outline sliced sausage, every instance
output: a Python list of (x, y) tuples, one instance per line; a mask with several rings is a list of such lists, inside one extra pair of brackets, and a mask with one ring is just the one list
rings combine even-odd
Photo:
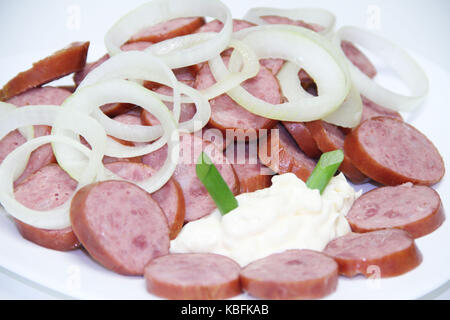
[(434, 231), (442, 224), (445, 218), (440, 197), (436, 191), (427, 186), (414, 185), (410, 183), (392, 187), (388, 186), (374, 189), (364, 194), (356, 200), (348, 213), (346, 217), (353, 231), (359, 233), (372, 231), (381, 229), (396, 228), (406, 230), (409, 234), (415, 238), (421, 237)]
[(230, 138), (225, 135), (222, 131), (216, 128), (211, 127), (207, 124), (206, 126), (202, 128), (202, 138), (205, 140), (209, 141), (215, 145), (215, 147), (219, 149), (219, 150), (223, 150), (227, 148), (230, 144), (234, 142), (235, 138), (233, 137)]
[(422, 262), (422, 256), (415, 244), (414, 240), (406, 231), (397, 229), (387, 229), (364, 233), (351, 233), (337, 238), (328, 243), (323, 252), (335, 259), (339, 266), (339, 273), (348, 277), (352, 277), (358, 274), (362, 274), (367, 277), (373, 276), (383, 278), (397, 276), (405, 273), (417, 267)]
[(352, 42), (348, 41), (341, 41), (341, 47), (344, 53), (347, 57), (359, 70), (365, 74), (370, 78), (374, 78), (377, 74), (377, 70), (371, 62)]
[(373, 118), (379, 116), (384, 116), (396, 118), (396, 119), (403, 120), (402, 116), (397, 112), (387, 108), (385, 108), (377, 104), (372, 101), (361, 95), (363, 106), (362, 114), (360, 123), (368, 119)]
[[(196, 164), (202, 150), (210, 157), (232, 192), (236, 195), (239, 191), (239, 181), (232, 165), (223, 154), (222, 150), (218, 149), (210, 142), (192, 134), (180, 134), (180, 159), (173, 176), (178, 182), (182, 188), (185, 199), (186, 212), (185, 213), (185, 222), (196, 220), (211, 213), (217, 207), (208, 192), (196, 175)], [(162, 148), (143, 157), (142, 162), (157, 170), (162, 166), (167, 157), (167, 146)]]
[(43, 87), (35, 88), (29, 90), (6, 101), (8, 103), (13, 104), (18, 107), (32, 105), (60, 105), (71, 95), (70, 91), (66, 89), (48, 86)]
[(144, 190), (129, 182), (111, 180), (91, 184), (80, 189), (75, 195), (71, 203), (70, 216), (73, 229), (77, 237), (92, 257), (107, 268), (115, 272), (126, 275), (143, 275), (145, 266), (150, 260), (169, 253), (169, 227), (164, 213), (156, 201)]
[[(17, 201), (30, 209), (42, 211), (54, 209), (67, 201), (75, 191), (78, 183), (74, 180), (63, 170), (56, 164), (49, 164), (30, 176), (15, 188), (14, 194)], [(15, 219), (15, 223), (21, 235), (26, 239), (36, 244), (53, 250), (66, 251), (78, 248), (80, 244), (71, 227), (58, 230), (52, 230), (37, 228)]]
[(273, 254), (253, 262), (249, 264), (241, 270), (240, 276), (243, 289), (253, 296), (264, 299), (316, 299), (324, 297), (330, 294), (336, 290), (338, 279), (338, 265), (333, 259), (320, 252), (309, 250), (299, 250), (295, 249)]
[[(184, 222), (185, 210), (184, 195), (177, 181), (172, 177), (162, 188), (151, 194), (152, 198), (157, 201), (167, 218), (170, 230), (170, 239), (174, 239), (178, 234), (180, 232)], [(137, 182), (150, 178), (156, 171), (146, 165), (141, 163), (125, 162), (115, 162), (104, 165), (105, 167), (119, 176), (130, 181)]]
[[(323, 152), (327, 152), (339, 149), (344, 150), (345, 135), (338, 127), (321, 120), (314, 121), (305, 123), (317, 144), (318, 148)], [(340, 171), (344, 173), (346, 177), (356, 184), (367, 182), (369, 179), (354, 166), (349, 156), (345, 153), (343, 162), (339, 168)]]
[(396, 185), (408, 182), (423, 185), (432, 185), (441, 180), (445, 172), (444, 162), (439, 152), (430, 140), (423, 134), (412, 126), (400, 120), (389, 117), (375, 117), (362, 123), (348, 135), (345, 141), (345, 152), (355, 166), (370, 178), (384, 185)]
[(145, 277), (147, 289), (151, 293), (164, 298), (180, 300), (214, 300), (231, 298), (241, 293), (241, 287), (239, 281), (240, 266), (234, 261), (227, 257), (221, 255), (209, 253), (182, 253), (178, 254), (172, 254), (157, 258), (151, 261), (145, 268)]
[[(27, 91), (8, 100), (7, 102), (15, 105), (19, 107), (31, 105), (61, 105), (71, 94), (71, 92), (67, 90), (59, 88), (47, 86), (45, 87), (34, 88)], [(15, 180), (15, 185), (19, 184), (32, 174), (47, 165), (56, 162), (51, 145), (47, 144), (35, 149), (31, 154), (24, 172)], [(34, 133), (35, 137), (39, 137), (51, 134), (51, 127), (43, 125), (36, 125), (34, 128)], [(24, 142), (19, 144), (25, 143), (25, 139), (19, 139)], [(17, 137), (17, 133), (13, 135)]]
[(291, 172), (295, 174), (301, 179), (306, 182), (314, 168), (316, 164), (315, 160), (304, 154), (286, 130), (280, 123), (275, 128), (276, 129), (270, 131), (266, 139), (261, 139), (259, 143), (258, 155), (261, 162), (275, 172), (281, 174)]
[(134, 42), (147, 41), (155, 43), (165, 40), (181, 36), (187, 35), (192, 33), (205, 24), (204, 18), (200, 17), (193, 18), (180, 18), (174, 19), (164, 22), (162, 22), (142, 30), (130, 38), (129, 43)]
[[(217, 128), (224, 131), (228, 129), (233, 130), (241, 130), (254, 132), (255, 130), (271, 128), (277, 123), (277, 121), (259, 116), (248, 111), (233, 100), (227, 94), (223, 94), (211, 100), (210, 101), (212, 114), (209, 122), (210, 126)], [(255, 77), (243, 82), (242, 86), (251, 94), (260, 99), (273, 104), (278, 104), (282, 102), (282, 97), (278, 81), (274, 75), (265, 67), (261, 67), (259, 73)], [(212, 74), (208, 64), (205, 64), (198, 73), (195, 84), (195, 88), (201, 90), (209, 87), (216, 83), (214, 76)], [(229, 58), (225, 57), (224, 61), (227, 65)]]
[(240, 189), (239, 193), (253, 192), (254, 191), (265, 188), (270, 187), (273, 174), (271, 170), (262, 164), (259, 159), (257, 153), (257, 143), (246, 143), (242, 142), (240, 143), (234, 143), (227, 148), (224, 153), (233, 165), (239, 181)]
[(283, 124), (286, 129), (292, 137), (303, 152), (308, 156), (312, 158), (318, 158), (322, 153), (319, 149), (316, 142), (313, 137), (311, 133), (305, 124), (301, 122), (288, 122), (284, 121)]
[(5, 101), (28, 90), (39, 86), (60, 78), (69, 74), (80, 70), (85, 66), (87, 54), (89, 46), (89, 42), (76, 42), (63, 49), (56, 52), (50, 56), (33, 64), (32, 68), (26, 71), (20, 73), (6, 84), (0, 91), (0, 101)]

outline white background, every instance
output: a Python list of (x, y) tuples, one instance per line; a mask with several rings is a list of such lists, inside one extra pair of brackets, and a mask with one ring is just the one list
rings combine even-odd
[[(19, 72), (29, 68), (32, 62), (44, 57), (71, 42), (89, 40), (91, 44), (88, 60), (92, 61), (104, 54), (103, 36), (118, 18), (144, 1), (134, 0), (121, 1), (91, 0), (46, 0), (34, 1), (30, 0), (4, 1), (0, 2), (0, 34), (1, 38), (0, 63), (0, 87)], [(337, 26), (348, 25), (374, 28), (375, 31), (410, 51), (420, 54), (450, 72), (450, 20), (447, 16), (450, 12), (450, 0), (372, 0), (308, 1), (294, 0), (262, 1), (240, 0), (225, 0), (236, 18), (242, 17), (249, 8), (256, 6), (293, 7), (320, 7), (333, 11), (337, 18)], [(0, 299), (49, 299), (61, 297), (15, 276), (0, 268)], [(446, 286), (426, 298), (450, 299), (450, 290)], [(61, 80), (69, 85), (70, 78)]]

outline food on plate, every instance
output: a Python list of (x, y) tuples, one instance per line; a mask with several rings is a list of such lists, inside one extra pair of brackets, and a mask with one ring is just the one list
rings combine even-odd
[[(36, 210), (43, 211), (55, 208), (66, 202), (75, 191), (78, 183), (74, 180), (63, 170), (56, 164), (48, 164), (30, 176), (15, 188), (14, 194), (16, 199), (23, 205), (29, 208)], [(71, 227), (58, 230), (50, 230), (34, 227), (15, 218), (15, 223), (21, 235), (26, 239), (46, 248), (62, 251), (72, 250), (78, 248), (80, 244)]]
[[(345, 135), (338, 127), (334, 125), (321, 120), (314, 121), (305, 123), (307, 127), (316, 142), (319, 149), (323, 152), (327, 152), (339, 149), (343, 149), (345, 139), (346, 139)], [(346, 176), (350, 180), (354, 183), (358, 184), (363, 183), (368, 181), (368, 178), (355, 167), (350, 159), (346, 153), (344, 159), (341, 165), (340, 169)]]
[(445, 174), (444, 162), (439, 152), (430, 140), (416, 128), (400, 120), (390, 117), (376, 117), (363, 122), (345, 138), (345, 153), (350, 158), (353, 165), (373, 180), (385, 185), (396, 185), (408, 182), (424, 185), (432, 185), (440, 181)]
[(258, 155), (261, 162), (275, 172), (281, 174), (291, 172), (304, 181), (306, 181), (314, 168), (316, 161), (304, 154), (286, 130), (280, 123), (276, 127), (277, 131), (271, 131), (267, 137), (267, 139), (263, 139), (259, 146)]
[(72, 201), (70, 209), (70, 218), (73, 230), (80, 242), (93, 258), (107, 268), (124, 275), (143, 275), (145, 265), (154, 258), (167, 254), (169, 250), (169, 228), (166, 216), (156, 201), (144, 190), (129, 182), (111, 180), (88, 185), (77, 191)]
[(240, 278), (239, 279), (240, 266), (232, 260), (226, 257), (217, 254), (207, 253), (186, 253), (182, 254), (170, 254), (152, 260), (145, 268), (145, 277), (147, 289), (149, 292), (161, 297), (180, 300), (199, 300), (226, 299), (237, 295), (241, 293)]
[(380, 278), (397, 276), (407, 272), (417, 267), (422, 261), (422, 256), (413, 239), (406, 231), (397, 229), (385, 229), (364, 233), (349, 233), (341, 237), (335, 239), (329, 242), (324, 250), (324, 253), (335, 259), (339, 266), (339, 273), (348, 277), (352, 277), (358, 274), (361, 274), (367, 277), (376, 277)]
[(205, 18), (198, 17), (194, 18), (181, 18), (170, 20), (166, 22), (160, 23), (140, 31), (129, 39), (129, 43), (136, 42), (147, 41), (155, 43), (165, 40), (193, 33), (196, 30), (206, 23), (204, 19)]
[[(181, 188), (176, 180), (172, 178), (160, 189), (151, 194), (152, 198), (157, 201), (166, 216), (170, 230), (170, 239), (174, 239), (178, 234), (183, 226), (185, 214), (185, 202), (183, 193)], [(124, 179), (133, 182), (142, 181), (156, 173), (152, 168), (142, 163), (141, 163), (119, 161), (105, 164), (105, 168), (106, 168)]]
[[(338, 289), (339, 274), (344, 276), (393, 277), (418, 268), (423, 258), (413, 239), (429, 235), (446, 221), (440, 195), (432, 188), (445, 174), (444, 162), (437, 148), (425, 135), (403, 120), (404, 113), (419, 106), (428, 93), (428, 81), (422, 69), (405, 51), (373, 33), (347, 25), (334, 32), (335, 16), (326, 10), (311, 8), (288, 9), (251, 8), (242, 19), (233, 19), (230, 10), (220, 0), (153, 0), (135, 9), (113, 24), (105, 36), (106, 52), (98, 59), (86, 64), (89, 42), (76, 42), (38, 62), (6, 83), (0, 93), (0, 201), (24, 238), (46, 248), (63, 251), (84, 247), (83, 251), (107, 269), (145, 281), (150, 294), (169, 299), (229, 299), (243, 292), (261, 299), (314, 299), (328, 296)], [(377, 73), (385, 72), (370, 60), (365, 50), (388, 62), (410, 89), (411, 95), (402, 95), (376, 84)], [(65, 76), (73, 83), (63, 86), (49, 82)]]
[[(273, 120), (258, 116), (250, 112), (243, 108), (231, 98), (228, 95), (224, 94), (210, 100), (211, 110), (212, 111), (209, 125), (224, 131), (228, 129), (241, 130), (249, 130), (267, 129), (273, 127), (277, 122)], [(266, 68), (261, 66), (258, 74), (254, 77), (244, 82), (242, 86), (256, 97), (270, 103), (275, 104), (280, 103), (282, 98), (276, 77)], [(199, 90), (206, 89), (212, 86), (216, 82), (208, 64), (205, 64), (198, 72), (194, 87)], [(228, 60), (225, 56), (224, 61), (226, 65)]]
[(341, 41), (341, 47), (343, 51), (350, 61), (359, 69), (370, 78), (374, 78), (376, 76), (377, 72), (375, 68), (368, 58), (350, 41)]
[(381, 106), (376, 104), (365, 97), (361, 95), (363, 105), (363, 109), (361, 119), (361, 123), (366, 120), (379, 116), (385, 116), (392, 117), (396, 118), (400, 120), (403, 120), (401, 114), (393, 110), (385, 108)]
[[(7, 102), (19, 107), (31, 105), (61, 105), (71, 94), (68, 90), (64, 89), (47, 86), (45, 87), (34, 88), (11, 98)], [(15, 181), (15, 185), (19, 184), (32, 174), (47, 165), (56, 161), (50, 143), (35, 150), (31, 154), (26, 167), (22, 173)], [(0, 141), (0, 161), (16, 147), (25, 143), (25, 138), (17, 131), (13, 131)], [(42, 125), (34, 126), (34, 136), (38, 137), (51, 134), (51, 127)]]
[(60, 78), (64, 76), (80, 70), (85, 66), (89, 44), (89, 42), (77, 42), (71, 44), (67, 47), (56, 52), (50, 56), (33, 64), (32, 68), (26, 71), (20, 73), (6, 84), (0, 91), (0, 101), (5, 101), (28, 90), (39, 86)]
[(397, 228), (405, 230), (415, 238), (421, 237), (434, 231), (444, 222), (445, 218), (443, 211), (442, 204), (439, 194), (433, 189), (427, 186), (414, 185), (411, 183), (406, 183), (401, 185), (380, 187), (366, 193), (357, 199), (352, 207), (346, 217), (354, 232), (367, 232), (382, 229), (393, 228)]
[(336, 237), (344, 235), (351, 231), (345, 216), (359, 194), (349, 185), (344, 176), (340, 174), (332, 179), (321, 196), (318, 190), (309, 189), (304, 182), (291, 173), (273, 176), (271, 187), (236, 196), (239, 206), (223, 216), (217, 209), (203, 218), (189, 223), (184, 226), (177, 238), (171, 241), (170, 249), (172, 253), (193, 252), (210, 252), (225, 255), (236, 261), (242, 266), (271, 254), (285, 250), (302, 248), (322, 251), (328, 242)]
[(324, 297), (330, 294), (336, 290), (338, 281), (338, 265), (334, 260), (321, 252), (309, 250), (288, 250), (281, 253), (275, 253), (253, 262), (244, 267), (241, 271), (240, 276), (242, 288), (252, 296), (264, 299), (316, 299)]
[(283, 122), (283, 125), (295, 141), (300, 149), (309, 157), (314, 158), (318, 158), (322, 153), (318, 147), (316, 142), (313, 137), (310, 131), (304, 123), (300, 122)]
[(249, 142), (236, 142), (227, 147), (227, 149), (223, 152), (233, 165), (234, 168), (239, 181), (240, 188), (239, 193), (251, 192), (271, 186), (271, 179), (274, 172), (261, 163), (257, 155), (257, 144)]

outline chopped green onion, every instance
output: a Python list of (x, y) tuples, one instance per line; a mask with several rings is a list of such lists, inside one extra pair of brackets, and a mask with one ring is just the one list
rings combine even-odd
[(329, 182), (336, 172), (344, 159), (344, 155), (343, 150), (340, 149), (329, 152), (323, 153), (320, 158), (316, 166), (305, 184), (311, 189), (318, 189), (321, 195), (322, 194)]
[(238, 207), (238, 203), (232, 192), (215, 166), (210, 159), (203, 151), (198, 159), (196, 167), (196, 172), (199, 179), (203, 184), (214, 201), (221, 214), (224, 215), (234, 209)]

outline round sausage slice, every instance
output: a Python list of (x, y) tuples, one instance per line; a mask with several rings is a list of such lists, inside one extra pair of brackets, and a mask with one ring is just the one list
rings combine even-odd
[(338, 265), (333, 259), (320, 252), (309, 250), (298, 250), (296, 249), (274, 254), (251, 263), (242, 269), (240, 276), (243, 289), (253, 296), (264, 299), (316, 299), (324, 297), (330, 294), (336, 290), (338, 278)]
[(273, 15), (274, 16), (261, 16), (261, 20), (262, 19), (269, 24), (282, 24), (293, 25), (303, 27), (311, 30), (317, 32), (324, 30), (324, 27), (321, 26), (313, 23), (308, 23), (302, 20), (293, 20), (287, 17), (285, 17)]
[(159, 23), (150, 27), (146, 28), (130, 38), (129, 43), (135, 42), (148, 41), (155, 43), (165, 40), (181, 36), (187, 35), (192, 33), (205, 24), (204, 18), (200, 17), (196, 17), (192, 18), (180, 18), (174, 19), (164, 22)]
[(387, 229), (364, 233), (351, 233), (337, 238), (328, 243), (323, 252), (335, 259), (339, 266), (339, 273), (348, 277), (352, 277), (358, 274), (362, 274), (367, 277), (371, 276), (380, 277), (389, 277), (401, 275), (417, 267), (422, 262), (422, 256), (415, 244), (414, 239), (406, 231), (398, 229)]
[(291, 172), (295, 174), (301, 179), (306, 182), (314, 168), (316, 164), (315, 160), (309, 157), (300, 149), (284, 127), (280, 123), (268, 134), (267, 139), (260, 139), (259, 144), (258, 155), (261, 162), (275, 172), (281, 174)]
[[(74, 180), (63, 170), (56, 164), (51, 164), (42, 168), (28, 178), (15, 188), (14, 194), (17, 201), (30, 209), (43, 211), (53, 209), (65, 203), (75, 191), (78, 183)], [(15, 219), (15, 223), (21, 235), (26, 239), (36, 244), (53, 250), (66, 251), (78, 248), (81, 245), (70, 227), (58, 230), (50, 230), (38, 228), (32, 226)]]
[(392, 187), (388, 186), (374, 189), (364, 194), (356, 200), (346, 217), (353, 231), (358, 233), (390, 228), (397, 228), (405, 230), (415, 238), (421, 237), (434, 231), (442, 224), (445, 218), (440, 197), (436, 191), (427, 186), (412, 185), (410, 182), (402, 185)]
[(432, 185), (441, 180), (445, 172), (444, 162), (439, 152), (430, 140), (423, 134), (412, 126), (400, 120), (389, 117), (376, 117), (363, 122), (346, 137), (345, 144), (345, 153), (359, 170), (374, 180), (385, 185), (396, 185), (408, 182), (423, 185)]
[[(185, 207), (184, 196), (180, 186), (175, 179), (171, 178), (162, 188), (151, 194), (152, 198), (157, 201), (167, 218), (170, 230), (170, 239), (175, 239), (183, 226), (185, 213)], [(127, 180), (137, 182), (145, 180), (155, 173), (155, 170), (146, 165), (141, 163), (125, 162), (114, 162), (105, 165), (105, 167), (119, 176)]]
[(403, 120), (401, 114), (397, 112), (390, 109), (385, 108), (377, 104), (365, 97), (365, 96), (361, 95), (362, 100), (363, 104), (363, 107), (361, 119), (361, 123), (366, 120), (379, 116), (383, 116), (392, 117), (401, 120)]
[(323, 153), (319, 149), (316, 142), (313, 137), (311, 133), (307, 127), (303, 122), (288, 122), (284, 121), (286, 122), (282, 122), (284, 126), (289, 133), (303, 152), (308, 156), (312, 158), (317, 158)]
[[(269, 119), (253, 114), (238, 104), (226, 94), (223, 94), (210, 100), (211, 110), (211, 117), (209, 123), (210, 125), (223, 131), (229, 129), (234, 130), (253, 131), (263, 129), (271, 128), (278, 122), (272, 119)], [(278, 81), (274, 75), (266, 68), (261, 66), (259, 72), (255, 77), (245, 81), (242, 85), (247, 91), (256, 97), (269, 103), (276, 104), (281, 103), (282, 98)], [(195, 88), (199, 90), (206, 89), (216, 83), (215, 79), (208, 64), (205, 64), (198, 73), (195, 83)], [(223, 57), (225, 64), (228, 64), (229, 57)]]
[(376, 69), (369, 59), (350, 41), (341, 41), (341, 47), (343, 51), (346, 56), (359, 70), (365, 74), (370, 78), (374, 78), (377, 73)]
[(79, 71), (85, 66), (87, 54), (89, 46), (89, 42), (77, 42), (69, 45), (69, 46), (54, 53), (50, 56), (33, 64), (32, 68), (26, 71), (20, 73), (6, 84), (0, 91), (0, 101), (5, 101), (32, 88), (34, 88), (60, 78), (71, 73)]
[[(217, 207), (208, 192), (201, 182), (197, 177), (196, 170), (196, 164), (202, 150), (210, 157), (232, 192), (236, 195), (239, 191), (239, 181), (232, 165), (227, 158), (223, 155), (223, 151), (215, 147), (214, 144), (195, 135), (182, 133), (180, 136), (180, 159), (173, 176), (181, 186), (184, 195), (186, 208), (185, 217), (185, 222), (196, 220), (211, 213)], [(167, 157), (167, 146), (142, 157), (142, 162), (157, 170), (162, 166)]]
[[(318, 148), (323, 152), (327, 152), (339, 149), (344, 150), (345, 135), (338, 127), (321, 120), (314, 121), (305, 123), (317, 144)], [(339, 170), (343, 172), (346, 177), (354, 183), (358, 184), (363, 183), (368, 181), (368, 178), (354, 166), (349, 156), (345, 153), (343, 162), (339, 168)]]
[(214, 300), (231, 298), (241, 293), (241, 289), (239, 279), (240, 266), (234, 261), (227, 257), (221, 255), (209, 253), (185, 253), (180, 254), (172, 254), (157, 258), (151, 261), (145, 268), (145, 275), (147, 290), (151, 293), (164, 298), (180, 300)]
[(245, 193), (254, 191), (265, 188), (270, 187), (273, 174), (271, 170), (262, 164), (259, 159), (257, 153), (257, 143), (247, 143), (241, 142), (239, 143), (234, 143), (227, 148), (224, 153), (231, 162), (239, 180), (240, 189), (239, 193)]
[(91, 184), (80, 189), (75, 195), (71, 203), (70, 216), (73, 230), (80, 241), (92, 257), (107, 268), (115, 272), (126, 275), (143, 275), (145, 266), (150, 260), (169, 253), (169, 229), (166, 217), (157, 202), (144, 190), (129, 182), (111, 180)]

